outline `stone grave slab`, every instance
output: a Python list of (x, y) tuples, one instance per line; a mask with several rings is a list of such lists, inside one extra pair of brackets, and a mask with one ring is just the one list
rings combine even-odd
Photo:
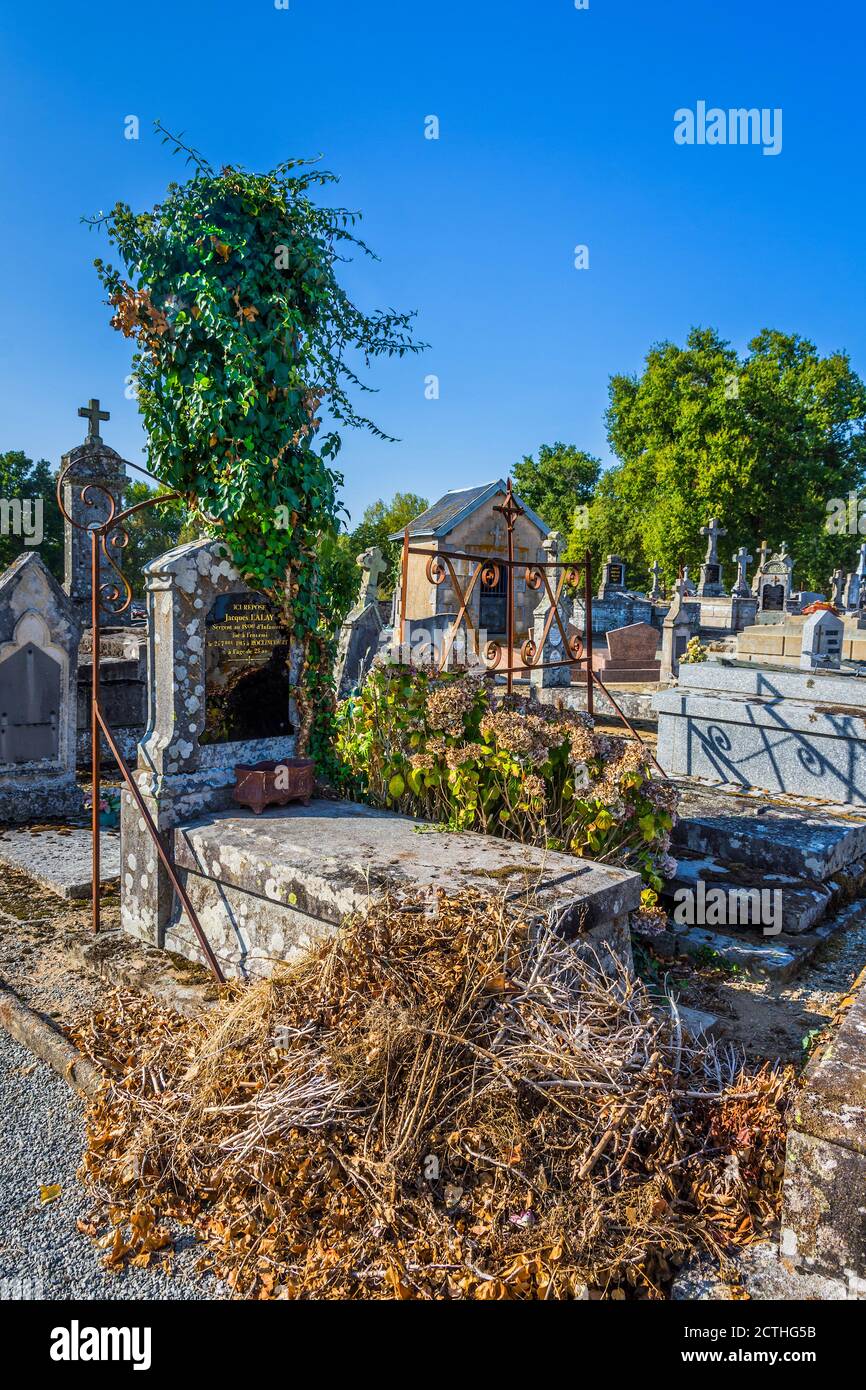
[(672, 835), (674, 857), (680, 848), (714, 859), (745, 865), (764, 873), (785, 875), (825, 883), (858, 867), (866, 854), (866, 814), (847, 806), (820, 805), (805, 798), (788, 797), (768, 798), (765, 792), (756, 789), (748, 794), (732, 785), (711, 786), (688, 779), (676, 779), (680, 795), (679, 818)]
[[(22, 871), (50, 890), (67, 899), (86, 899), (91, 895), (91, 831), (82, 827), (40, 827), (32, 829), (17, 827), (0, 832), (0, 865)], [(105, 830), (100, 833), (100, 866), (102, 887), (118, 886), (120, 874), (120, 835), (118, 830)]]
[(796, 1096), (788, 1134), (783, 1193), (781, 1254), (799, 1269), (845, 1280), (850, 1297), (866, 1297), (866, 1229), (863, 1214), (866, 1185), (866, 975), (860, 974), (853, 1003), (834, 1037), (808, 1064)]
[(719, 660), (680, 668), (678, 687), (655, 695), (653, 705), (659, 716), (658, 759), (667, 774), (695, 776), (759, 787), (770, 792), (794, 793), (855, 805), (866, 805), (866, 680), (853, 675), (768, 669)]
[[(473, 833), (453, 834), (397, 814), (349, 802), (313, 801), (309, 807), (272, 808), (258, 817), (239, 811), (218, 811), (173, 829), (174, 857), (209, 941), (228, 975), (260, 976), (333, 934), (348, 913), (365, 909), (371, 894), (439, 888), (450, 893), (469, 887), (533, 897), (533, 912), (555, 923), (564, 934), (584, 942), (603, 959), (608, 950), (630, 964), (628, 914), (638, 906), (642, 884), (637, 873)], [(191, 925), (174, 916), (156, 943), (195, 960), (201, 959)], [(139, 871), (123, 862), (124, 877)]]

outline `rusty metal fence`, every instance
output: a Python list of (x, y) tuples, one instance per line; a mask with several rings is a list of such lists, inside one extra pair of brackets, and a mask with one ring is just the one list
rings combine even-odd
[[(457, 614), (444, 632), (437, 663), (440, 672), (446, 668), (461, 630), (481, 662), (493, 672), (504, 676), (508, 695), (513, 692), (514, 676), (527, 677), (532, 671), (564, 667), (585, 669), (587, 712), (593, 713), (592, 631), (592, 578), (590, 553), (586, 553), (582, 564), (542, 561), (527, 562), (515, 559), (514, 530), (518, 518), (526, 513), (514, 496), (509, 478), (504, 502), (493, 507), (506, 522), (506, 554), (502, 556), (413, 546), (408, 527), (404, 533), (402, 553), (399, 639), (401, 647), (405, 645), (411, 556), (423, 558), (426, 582), (436, 587), (448, 582), (455, 596)], [(546, 599), (545, 620), (536, 638), (531, 629), (523, 636), (516, 631), (515, 598), (517, 580), (521, 573), (527, 587)], [(474, 619), (473, 598), (482, 599), (484, 594), (504, 593), (505, 637), (482, 641), (482, 628)], [(569, 632), (562, 615), (562, 600), (566, 590), (580, 592), (582, 587), (584, 606), (584, 634)], [(560, 659), (544, 661), (544, 653), (555, 624), (564, 656)]]

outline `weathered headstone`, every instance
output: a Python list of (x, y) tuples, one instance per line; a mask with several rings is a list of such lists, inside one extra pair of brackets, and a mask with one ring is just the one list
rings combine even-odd
[(661, 567), (658, 561), (654, 561), (651, 570), (653, 580), (651, 589), (648, 595), (649, 599), (653, 602), (658, 602), (662, 600), (664, 596), (661, 584)]
[(731, 591), (733, 597), (749, 597), (751, 593), (747, 578), (747, 565), (753, 560), (753, 556), (749, 554), (745, 546), (741, 546), (732, 558), (737, 568), (735, 583)]
[[(290, 694), (297, 679), (300, 657), (270, 603), (242, 580), (222, 542), (208, 539), (179, 546), (146, 566), (150, 637), (148, 672), (149, 702), (148, 728), (138, 750), (135, 780), (160, 831), (167, 831), (184, 819), (230, 805), (235, 765), (291, 757), (295, 751), (297, 717)], [(124, 792), (122, 804), (122, 921), (126, 931), (159, 945), (171, 912), (172, 888), (130, 792)]]
[(792, 583), (793, 561), (784, 543), (781, 550), (770, 558), (764, 560), (758, 583), (757, 597), (758, 601), (757, 620), (759, 624), (784, 623), (787, 605), (792, 593)]
[(848, 611), (853, 612), (859, 611), (866, 606), (866, 542), (860, 546), (857, 566), (854, 572), (849, 576), (845, 594), (845, 606)]
[(13, 823), (73, 815), (83, 810), (83, 796), (75, 781), (76, 712), (76, 667), (81, 628), (76, 610), (35, 551), (22, 554), (0, 577), (0, 822)]
[[(91, 619), (91, 537), (88, 528), (107, 520), (113, 499), (115, 511), (121, 510), (123, 492), (127, 482), (124, 460), (115, 450), (104, 444), (98, 430), (99, 422), (109, 418), (109, 412), (100, 410), (98, 398), (79, 410), (78, 415), (89, 419), (87, 440), (62, 456), (60, 469), (63, 474), (63, 507), (74, 524), (65, 521), (64, 552), (64, 589), (74, 604), (83, 628), (89, 626)], [(100, 585), (117, 585), (117, 576), (105, 554), (100, 552)], [(108, 554), (118, 562), (121, 557), (121, 549), (107, 542)], [(122, 624), (130, 621), (128, 611), (112, 618), (113, 623)]]
[(841, 568), (834, 569), (831, 579), (831, 583), (830, 600), (834, 606), (841, 609), (844, 605), (845, 574)]
[(636, 683), (658, 681), (660, 677), (660, 664), (656, 659), (659, 636), (657, 629), (649, 624), (637, 623), (607, 632), (608, 655), (600, 663), (599, 673), (603, 680), (610, 682)]
[(705, 560), (701, 567), (701, 574), (697, 592), (699, 597), (725, 597), (725, 589), (722, 579), (722, 568), (718, 558), (718, 540), (727, 534), (726, 528), (721, 527), (716, 518), (711, 518), (709, 524), (701, 528), (701, 535), (709, 538)]
[(618, 555), (609, 554), (603, 566), (601, 582), (597, 595), (599, 599), (605, 599), (617, 594), (626, 592), (626, 565)]
[(346, 617), (341, 628), (335, 670), (335, 681), (338, 697), (342, 698), (355, 688), (366, 672), (375, 653), (383, 630), (383, 623), (378, 600), (378, 586), (381, 575), (386, 571), (387, 565), (379, 547), (371, 547), (356, 558), (362, 573), (362, 581), (357, 601)]
[(841, 662), (844, 623), (840, 617), (826, 609), (817, 611), (809, 616), (803, 626), (800, 668), (805, 670), (818, 669), (839, 669)]

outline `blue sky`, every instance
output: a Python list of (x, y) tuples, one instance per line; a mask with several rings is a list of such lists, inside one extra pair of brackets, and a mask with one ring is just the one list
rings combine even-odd
[[(84, 436), (75, 409), (94, 394), (113, 412), (104, 437), (133, 462), (143, 463), (145, 442), (134, 402), (123, 395), (131, 345), (112, 331), (91, 259), (107, 251), (106, 240), (78, 220), (123, 198), (139, 209), (151, 205), (184, 169), (151, 131), (154, 117), (185, 135), (214, 162), (266, 168), (289, 156), (316, 154), (343, 179), (335, 197), (365, 213), (362, 234), (383, 259), (346, 268), (347, 285), (364, 307), (416, 308), (418, 334), (432, 345), (423, 358), (375, 366), (372, 414), (398, 445), (349, 433), (341, 456), (347, 506), (356, 518), (367, 502), (401, 489), (428, 495), (504, 475), (519, 456), (559, 437), (609, 459), (603, 419), (610, 373), (636, 371), (652, 341), (683, 338), (691, 324), (714, 325), (740, 349), (763, 325), (804, 333), (825, 352), (843, 347), (866, 376), (864, 129), (866, 20), (861, 0), (591, 0), (586, 11), (565, 0), (290, 0), (286, 11), (265, 0), (14, 6), (7, 1), (0, 71), (0, 166), (5, 196), (0, 287), (0, 445), (53, 460)], [(752, 146), (682, 147), (674, 143), (674, 111), (703, 100), (710, 106), (783, 109), (783, 148), (775, 158)], [(577, 244), (589, 246), (590, 269), (573, 268)], [(124, 139), (124, 120), (139, 116), (141, 139)], [(424, 399), (427, 374), (440, 378), (439, 400)], [(439, 141), (424, 139), (425, 116), (440, 120)]]

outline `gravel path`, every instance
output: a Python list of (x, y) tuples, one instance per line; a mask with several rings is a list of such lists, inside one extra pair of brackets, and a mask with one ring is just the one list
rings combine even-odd
[[(76, 1218), (86, 1219), (93, 1206), (75, 1175), (83, 1148), (82, 1105), (64, 1081), (0, 1029), (0, 1236), (0, 1298), (182, 1300), (216, 1298), (219, 1289), (211, 1278), (195, 1273), (196, 1249), (189, 1243), (172, 1257), (169, 1274), (159, 1267), (113, 1275), (101, 1267), (101, 1252), (76, 1229)], [(44, 1206), (40, 1201), (40, 1185), (60, 1183), (62, 1196)]]

